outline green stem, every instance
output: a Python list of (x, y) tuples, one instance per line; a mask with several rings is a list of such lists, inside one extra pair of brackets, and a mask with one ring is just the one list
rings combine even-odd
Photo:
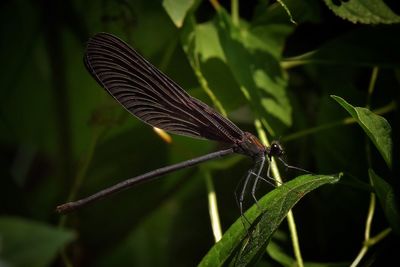
[[(82, 160), (82, 164), (80, 166), (74, 179), (72, 187), (66, 201), (67, 202), (71, 201), (75, 199), (83, 181), (85, 177), (89, 166), (93, 157), (94, 152), (100, 135), (101, 135), (102, 131), (103, 128), (95, 127), (94, 130), (91, 141), (89, 145), (88, 149)], [(59, 226), (62, 227), (66, 224), (67, 215), (65, 215), (61, 217), (59, 222)]]
[(377, 235), (372, 238), (369, 239), (368, 242), (364, 242), (362, 247), (359, 252), (357, 256), (350, 266), (350, 267), (354, 267), (358, 266), (358, 265), (366, 254), (368, 252), (369, 248), (376, 244), (385, 238), (392, 230), (391, 228), (386, 228), (386, 229), (382, 231)]
[[(305, 266), (304, 265), (301, 253), (299, 241), (294, 216), (291, 210), (290, 210), (287, 215), (287, 219), (289, 228), (289, 230), (291, 234), (292, 243), (295, 256), (297, 262), (297, 266), (301, 267)], [(267, 138), (265, 131), (263, 130), (261, 121), (258, 119), (255, 120), (255, 125), (258, 135), (259, 136), (262, 143), (266, 146), (270, 146), (270, 144)], [(282, 180), (276, 163), (274, 159), (273, 158), (270, 164), (271, 164), (272, 175), (277, 182), (276, 181), (277, 186), (281, 185), (282, 184)]]
[(285, 3), (281, 0), (277, 0), (277, 1), (284, 9), (288, 15), (290, 20), (290, 22), (291, 22), (296, 25), (297, 25), (297, 22), (294, 20), (292, 15), (289, 9)]
[[(211, 176), (209, 172), (204, 172), (207, 186), (207, 190), (209, 206), (209, 210), (211, 222), (211, 226), (213, 231), (214, 238), (216, 242), (220, 240), (222, 236), (222, 231), (221, 229), (219, 216), (216, 196)], [(195, 58), (194, 61), (190, 60), (193, 69), (196, 75), (201, 86), (206, 93), (212, 101), (215, 107), (219, 110), (222, 115), (226, 116), (227, 114), (225, 110), (220, 102), (209, 87), (207, 81), (203, 75), (199, 66), (200, 66), (197, 58)]]
[[(346, 117), (346, 118), (333, 122), (310, 128), (305, 130), (299, 131), (289, 135), (283, 137), (281, 141), (287, 142), (308, 135), (317, 133), (321, 131), (327, 130), (331, 128), (343, 125), (347, 125), (351, 124), (356, 123), (356, 120), (352, 117)], [(392, 102), (380, 108), (372, 110), (375, 114), (382, 115), (390, 112), (395, 110), (397, 106), (395, 102), (393, 100)]]
[(210, 0), (211, 5), (213, 6), (216, 11), (219, 11), (220, 9), (220, 5), (218, 1), (219, 0)]
[(222, 233), (221, 226), (218, 209), (217, 200), (214, 187), (212, 180), (212, 178), (210, 172), (204, 168), (202, 168), (202, 172), (206, 183), (208, 196), (209, 210), (210, 219), (215, 242), (218, 242), (222, 237)]
[[(72, 157), (73, 153), (72, 148), (71, 121), (70, 114), (69, 91), (67, 85), (65, 49), (61, 33), (58, 25), (61, 23), (59, 14), (60, 10), (56, 5), (49, 3), (52, 1), (46, 1), (50, 4), (49, 6), (43, 5), (43, 16), (44, 33), (46, 50), (49, 62), (51, 88), (53, 96), (52, 102), (54, 109), (55, 118), (54, 125), (57, 131), (57, 140), (58, 157), (60, 166), (60, 175), (63, 181), (67, 181), (72, 175)], [(46, 6), (46, 11), (44, 8)]]
[[(75, 199), (80, 187), (87, 172), (88, 167), (93, 157), (94, 151), (99, 137), (101, 132), (99, 128), (95, 126), (93, 134), (92, 139), (87, 152), (85, 155), (74, 179), (72, 188), (67, 198), (67, 202), (71, 201)], [(60, 253), (63, 263), (67, 267), (71, 267), (73, 266), (67, 255), (66, 248), (63, 248)], [(64, 227), (67, 221), (67, 215), (65, 215), (60, 218), (58, 225), (61, 229)]]
[(206, 79), (203, 75), (200, 68), (200, 65), (197, 58), (196, 57), (196, 62), (192, 62), (192, 67), (197, 78), (202, 88), (206, 93), (209, 97), (218, 111), (224, 116), (227, 116), (227, 113), (223, 107), (221, 103), (212, 91), (208, 85), (208, 83)]
[(296, 225), (293, 213), (292, 214), (292, 210), (290, 210), (287, 215), (287, 219), (290, 232), (291, 232), (291, 236), (294, 253), (297, 262), (297, 266), (299, 267), (303, 267), (304, 266), (302, 257), (300, 247)]
[(369, 247), (374, 245), (381, 241), (382, 240), (388, 235), (391, 233), (392, 229), (390, 228), (386, 228), (386, 229), (380, 232), (380, 233), (373, 237), (369, 239), (368, 243), (366, 245), (370, 246)]
[(159, 69), (162, 71), (165, 71), (167, 67), (171, 60), (171, 58), (176, 48), (178, 43), (178, 39), (176, 38), (175, 38), (169, 42), (169, 44), (165, 50), (163, 54), (163, 56), (159, 65)]
[[(368, 250), (371, 245), (370, 239), (372, 223), (376, 207), (376, 197), (375, 193), (371, 193), (370, 198), (368, 212), (365, 224), (365, 229), (363, 246), (357, 256), (353, 262), (351, 266), (354, 267), (358, 265), (364, 257)], [(366, 108), (369, 108), (372, 96), (375, 86), (379, 69), (375, 66), (372, 71), (370, 82), (369, 84), (367, 97), (366, 102)], [(366, 136), (365, 140), (366, 152), (367, 163), (369, 168), (373, 167), (372, 166), (371, 152), (369, 139)], [(373, 182), (370, 176), (370, 183), (373, 187)]]
[(366, 105), (366, 108), (370, 108), (371, 100), (372, 95), (374, 90), (377, 78), (379, 69), (378, 67), (374, 67), (372, 71), (371, 77), (368, 89)]
[[(211, 221), (211, 225), (213, 232), (214, 237), (216, 242), (220, 240), (222, 236), (222, 232), (220, 222), (217, 205), (217, 201), (212, 179), (209, 171), (203, 171), (207, 187), (210, 217)], [(218, 99), (214, 94), (210, 88), (206, 79), (203, 75), (201, 69), (199, 59), (195, 53), (191, 54), (185, 49), (186, 54), (190, 64), (198, 80), (201, 87), (209, 97), (213, 103), (215, 107), (223, 116), (227, 116), (227, 113)], [(211, 3), (218, 12), (219, 9), (219, 5), (218, 1), (214, 0), (210, 0)]]
[(232, 21), (235, 26), (238, 26), (239, 24), (239, 0), (231, 0), (231, 13)]
[[(209, 206), (209, 211), (212, 229), (215, 241), (217, 242), (222, 238), (222, 233), (219, 215), (216, 195), (215, 191), (211, 177), (210, 172), (203, 169), (203, 171), (207, 187), (208, 200)], [(197, 57), (195, 55), (190, 62), (197, 78), (202, 88), (210, 98), (214, 105), (217, 109), (223, 116), (227, 116), (227, 113), (223, 107), (221, 103), (209, 87), (207, 81), (203, 75), (200, 68), (200, 64)]]
[(352, 263), (350, 266), (351, 267), (355, 267), (359, 264), (361, 260), (365, 255), (368, 250), (368, 247), (364, 246), (363, 246), (358, 254), (356, 258)]
[(376, 197), (374, 193), (371, 193), (370, 196), (370, 201), (366, 223), (364, 237), (364, 241), (366, 242), (370, 239), (371, 227), (375, 209), (376, 205)]

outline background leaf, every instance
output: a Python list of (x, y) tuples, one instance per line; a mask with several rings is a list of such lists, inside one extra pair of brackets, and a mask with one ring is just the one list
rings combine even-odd
[[(277, 49), (270, 49), (274, 44), (264, 42), (245, 27), (241, 27), (235, 26), (225, 12), (220, 11), (217, 23), (218, 34), (225, 57), (230, 68), (244, 95), (253, 106), (253, 110), (258, 114), (264, 116), (265, 112), (269, 113), (281, 123), (287, 126), (291, 126), (291, 108), (285, 90), (287, 82), (279, 65), (278, 56), (276, 53)], [(269, 119), (273, 123), (273, 118)]]
[(337, 15), (354, 23), (376, 24), (381, 23), (387, 24), (400, 22), (400, 17), (389, 8), (383, 1), (375, 0), (352, 0), (346, 1), (340, 0), (336, 1), (332, 0), (324, 0), (327, 6)]
[(400, 232), (400, 215), (398, 206), (396, 198), (392, 186), (375, 173), (372, 169), (369, 169), (369, 176), (373, 183), (374, 188), (380, 203), (391, 227), (398, 235)]
[(35, 221), (22, 219), (17, 217), (10, 217), (2, 216), (0, 219), (0, 258), (3, 263), (7, 263), (9, 266), (28, 267), (35, 267), (48, 266), (55, 258), (59, 250), (74, 239), (74, 233), (71, 231), (55, 228)]

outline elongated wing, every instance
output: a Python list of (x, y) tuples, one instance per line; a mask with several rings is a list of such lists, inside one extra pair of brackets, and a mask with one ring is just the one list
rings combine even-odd
[(168, 132), (198, 138), (204, 138), (232, 144), (242, 139), (243, 133), (236, 125), (199, 100), (190, 96), (178, 85), (146, 60), (119, 38), (107, 33), (100, 33), (91, 38), (88, 42), (84, 59), (86, 67), (98, 82), (123, 106), (131, 113), (144, 122), (152, 126), (163, 129)]

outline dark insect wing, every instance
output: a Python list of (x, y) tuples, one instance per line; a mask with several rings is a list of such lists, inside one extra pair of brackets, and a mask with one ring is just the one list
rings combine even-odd
[(198, 138), (203, 138), (228, 143), (232, 143), (243, 138), (243, 132), (233, 123), (202, 102), (190, 96), (178, 85), (141, 56), (124, 42), (111, 34), (99, 33), (88, 41), (85, 57), (85, 64), (87, 68), (97, 81), (121, 104), (131, 113), (149, 125), (162, 129), (168, 132)]

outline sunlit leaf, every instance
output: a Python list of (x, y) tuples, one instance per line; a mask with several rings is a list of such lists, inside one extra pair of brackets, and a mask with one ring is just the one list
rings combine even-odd
[(192, 6), (194, 5), (195, 1), (196, 0), (163, 0), (163, 6), (170, 17), (171, 19), (178, 28), (182, 27), (183, 22), (187, 13)]
[[(181, 38), (183, 47), (191, 64), (193, 69), (197, 76), (200, 84), (204, 90), (211, 90), (212, 92), (206, 92), (213, 104), (221, 113), (221, 109), (229, 113), (230, 110), (239, 108), (238, 106), (243, 105), (244, 101), (241, 97), (239, 87), (226, 64), (226, 60), (219, 41), (215, 23), (209, 22), (199, 24), (195, 24), (194, 18), (188, 18), (182, 31)], [(209, 88), (204, 88), (206, 86)]]
[[(239, 85), (244, 95), (251, 104), (253, 109), (258, 115), (262, 115), (266, 112), (282, 123), (287, 126), (291, 125), (291, 107), (286, 92), (287, 80), (280, 66), (279, 57), (276, 53), (278, 49), (274, 46), (275, 42), (268, 42), (254, 34), (243, 25), (234, 25), (229, 16), (222, 9), (218, 14), (218, 19), (217, 24), (218, 34), (227, 63)], [(261, 31), (257, 32), (261, 35)]]

